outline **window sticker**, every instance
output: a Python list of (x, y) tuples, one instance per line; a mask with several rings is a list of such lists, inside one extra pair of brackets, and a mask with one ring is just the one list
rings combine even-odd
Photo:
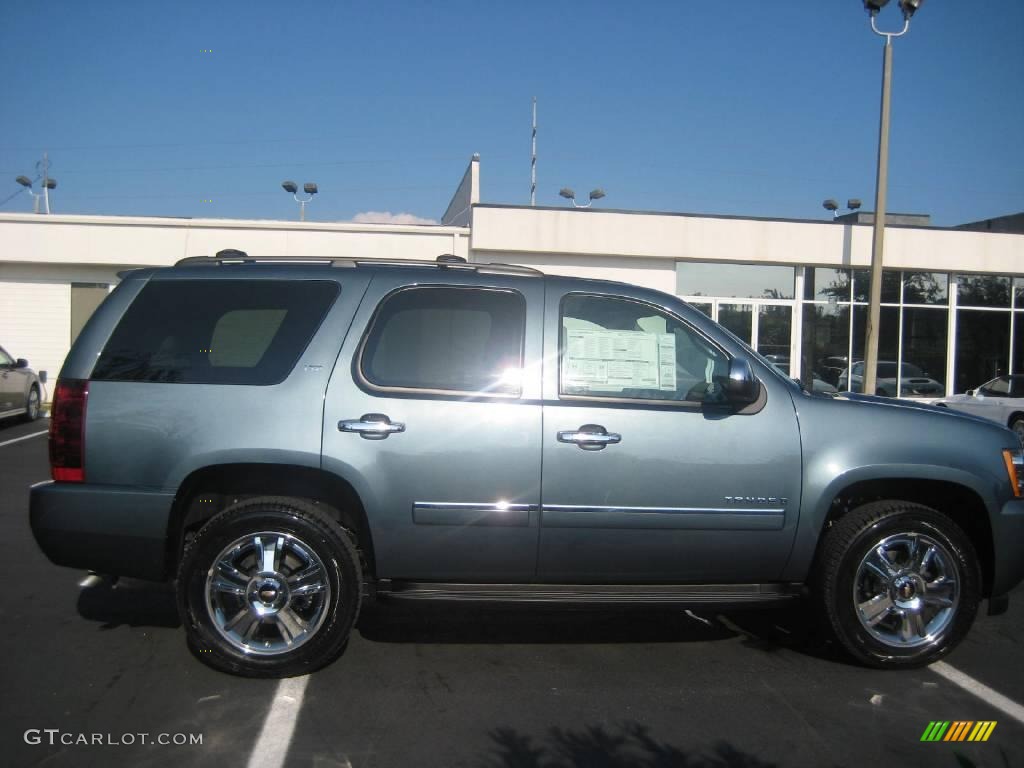
[(576, 328), (566, 330), (566, 349), (563, 361), (563, 379), (566, 387), (606, 391), (620, 391), (624, 389), (653, 389), (671, 391), (676, 389), (676, 361), (675, 338), (673, 334), (654, 334), (641, 331), (612, 330)]

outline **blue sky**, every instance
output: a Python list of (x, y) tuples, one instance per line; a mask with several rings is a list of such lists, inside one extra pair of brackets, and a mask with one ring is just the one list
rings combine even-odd
[[(318, 182), (321, 193), (307, 210), (310, 220), (345, 220), (371, 210), (439, 219), (472, 153), (480, 152), (483, 202), (529, 203), (530, 99), (538, 97), (538, 205), (561, 205), (558, 188), (571, 185), (581, 197), (598, 185), (608, 191), (601, 207), (823, 219), (822, 199), (860, 197), (868, 210), (873, 204), (882, 47), (859, 0), (592, 2), (400, 2), (393, 0), (203, 0), (60, 0), (44, 3), (8, 1), (0, 4), (0, 104), (0, 201), (18, 190), (13, 176), (29, 174), (45, 149), (59, 186), (53, 197), (54, 212), (294, 219), (298, 207), (279, 186), (283, 179)], [(909, 35), (896, 41), (889, 210), (930, 213), (943, 226), (1024, 210), (1024, 1), (930, 0), (915, 17)], [(895, 0), (880, 15), (881, 27), (897, 27), (902, 21)], [(0, 211), (31, 211), (31, 199), (24, 193), (1, 205)]]

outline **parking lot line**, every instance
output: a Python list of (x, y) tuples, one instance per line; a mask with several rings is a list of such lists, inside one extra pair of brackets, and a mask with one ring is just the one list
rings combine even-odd
[(2, 447), (10, 444), (29, 439), (30, 438), (48, 434), (48, 430), (44, 430), (39, 432), (26, 435), (6, 441), (0, 443), (0, 447)]
[(305, 690), (309, 681), (309, 675), (298, 677), (282, 679), (278, 685), (272, 705), (266, 715), (262, 729), (248, 761), (247, 768), (280, 768), (284, 765), (304, 696)]
[(1024, 725), (1024, 707), (1010, 699), (944, 662), (942, 661), (930, 665), (929, 669), (964, 689)]

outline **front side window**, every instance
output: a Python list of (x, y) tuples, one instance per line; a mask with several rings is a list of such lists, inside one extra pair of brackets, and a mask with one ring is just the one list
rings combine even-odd
[(989, 382), (980, 388), (983, 394), (993, 396), (1005, 396), (1009, 394), (1010, 388), (1010, 381), (1008, 377), (1000, 377)]
[(571, 294), (563, 300), (561, 309), (560, 394), (566, 396), (685, 402), (722, 402), (724, 397), (720, 382), (728, 373), (728, 356), (683, 321), (646, 304), (617, 297)]
[(526, 306), (523, 296), (515, 291), (441, 287), (422, 287), (401, 290), (383, 299), (366, 339), (360, 362), (362, 377), (372, 386), (385, 389), (407, 389), (445, 393), (464, 393), (518, 397), (521, 391)]
[(13, 359), (0, 347), (0, 366), (12, 366), (14, 363)]

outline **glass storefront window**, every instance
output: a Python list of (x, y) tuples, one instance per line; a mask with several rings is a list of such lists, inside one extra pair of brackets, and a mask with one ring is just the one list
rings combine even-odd
[(699, 302), (687, 302), (690, 306), (706, 315), (710, 318), (713, 317), (713, 306), (711, 303)]
[[(878, 353), (879, 371), (876, 375), (876, 380), (883, 378), (880, 371), (884, 363), (895, 363), (898, 357), (899, 327), (899, 308), (882, 306), (880, 311), (879, 346)], [(852, 334), (853, 361), (863, 361), (866, 323), (868, 311), (868, 306), (854, 306)], [(879, 381), (875, 394), (890, 394), (895, 397), (895, 391), (888, 393)], [(858, 380), (855, 376), (850, 390), (860, 392)], [(849, 385), (845, 382), (841, 382), (843, 388)]]
[(973, 389), (989, 380), (1007, 372), (1011, 316), (1010, 312), (997, 312), (960, 309), (957, 313), (956, 355), (955, 362), (955, 393), (961, 393)]
[(1024, 277), (1016, 277), (1013, 282), (1014, 286), (1014, 307), (1018, 309), (1024, 309)]
[(758, 322), (758, 330), (757, 351), (778, 365), (785, 374), (790, 376), (790, 351), (792, 327), (792, 308), (788, 306), (766, 306), (760, 306)]
[(685, 296), (702, 296), (730, 298), (794, 299), (794, 267), (712, 262), (677, 262), (677, 294)]
[(1013, 321), (1014, 325), (1013, 373), (1024, 373), (1024, 311), (1019, 311), (1014, 313)]
[(958, 305), (964, 306), (1010, 308), (1010, 278), (1002, 276), (982, 275), (958, 275)]
[[(897, 270), (883, 270), (881, 298), (881, 303), (900, 303), (901, 273)], [(853, 273), (853, 287), (854, 301), (861, 302), (869, 302), (870, 290), (870, 269), (855, 269)]]
[(870, 269), (856, 269), (852, 270), (853, 294), (853, 301), (866, 302), (868, 301), (870, 286)]
[(902, 352), (903, 368), (901, 376), (900, 397), (938, 397), (945, 394), (945, 379), (947, 351), (948, 309), (907, 307), (903, 311), (903, 335)]
[(848, 366), (850, 311), (849, 305), (816, 305), (804, 304), (803, 311), (801, 379), (810, 387), (812, 381), (810, 373), (834, 386), (838, 384), (839, 376)]
[(826, 267), (806, 267), (805, 272), (805, 298), (809, 300), (846, 302), (850, 301), (850, 270), (844, 269), (834, 269)]
[(746, 343), (751, 343), (752, 337), (752, 314), (753, 306), (749, 304), (723, 304), (719, 304), (718, 322)]
[(949, 275), (945, 273), (915, 272), (904, 272), (904, 304), (948, 305), (948, 293)]

